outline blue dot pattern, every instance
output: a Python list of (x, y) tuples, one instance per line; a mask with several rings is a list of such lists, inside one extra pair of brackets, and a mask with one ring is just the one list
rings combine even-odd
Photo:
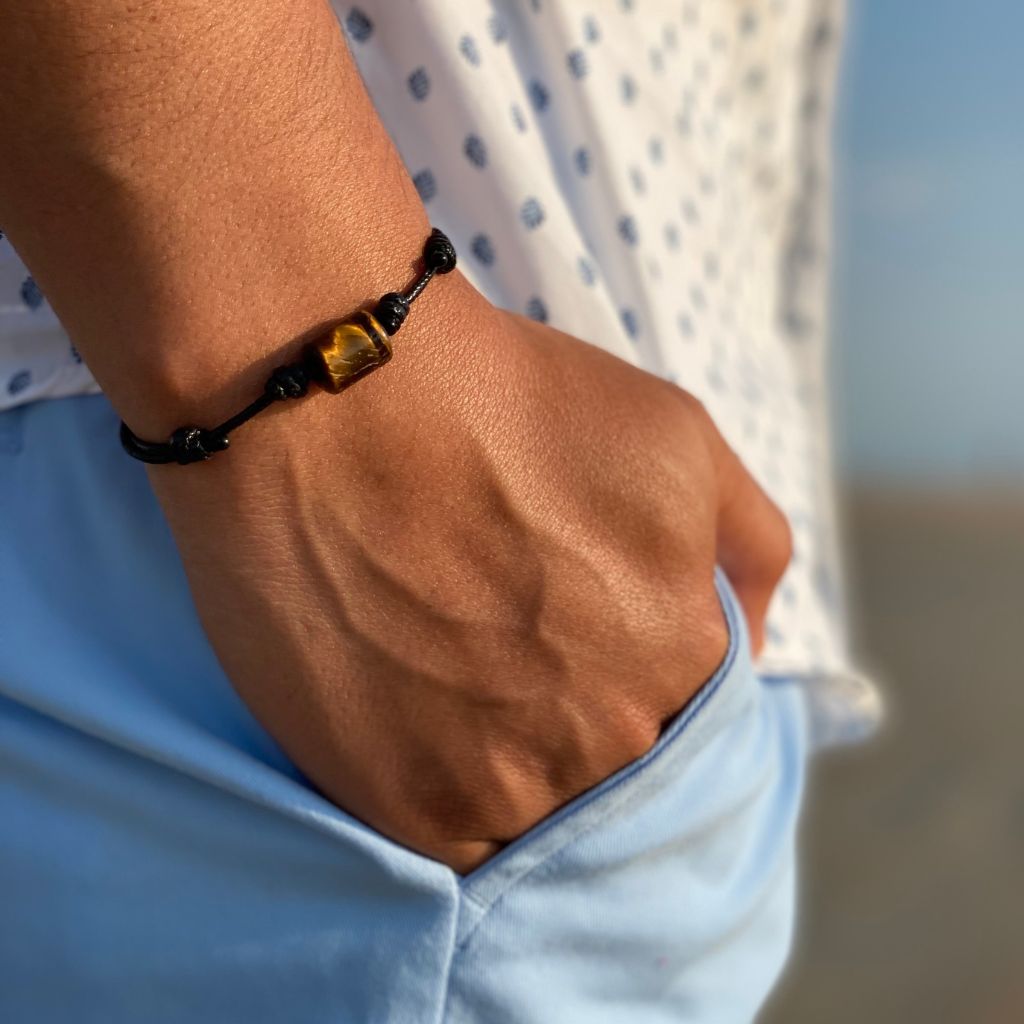
[(578, 260), (577, 266), (579, 275), (584, 284), (588, 286), (594, 285), (596, 278), (596, 274), (593, 265), (587, 257), (581, 256)]
[[(462, 257), (459, 268), (492, 302), (564, 330), (693, 392), (707, 406), (723, 434), (793, 523), (796, 556), (770, 612), (764, 671), (827, 676), (847, 664), (826, 435), (826, 399), (819, 372), (826, 325), (828, 140), (841, 16), (839, 0), (745, 0), (741, 3), (542, 0), (497, 0), (489, 4), (335, 0), (333, 6), (368, 90), (434, 223), (450, 233)], [(0, 237), (0, 409), (45, 397), (96, 392), (96, 384), (8, 239)]]
[(529, 299), (526, 306), (526, 314), (533, 319), (542, 322), (547, 322), (548, 318), (547, 308), (543, 300), (535, 296)]
[(477, 66), (480, 64), (480, 54), (475, 41), (471, 35), (464, 35), (461, 39), (459, 45), (459, 49), (463, 56), (470, 65)]
[(430, 88), (430, 81), (429, 76), (425, 68), (421, 67), (415, 70), (409, 75), (408, 84), (410, 92), (415, 99), (420, 100), (426, 99), (429, 94)]
[(499, 44), (505, 41), (508, 37), (508, 28), (504, 19), (499, 15), (492, 15), (488, 21), (488, 29), (492, 40), (495, 44)]
[(471, 240), (471, 250), (473, 254), (480, 263), (486, 266), (490, 266), (494, 263), (495, 257), (494, 247), (489, 237), (482, 234), (478, 234)]
[(486, 147), (482, 139), (477, 134), (471, 134), (466, 137), (464, 144), (464, 152), (468, 160), (475, 166), (482, 169), (487, 165), (487, 152)]
[(38, 286), (32, 277), (28, 276), (24, 280), (19, 291), (22, 300), (28, 309), (33, 310), (39, 309), (43, 302), (43, 296)]
[(541, 81), (534, 79), (528, 84), (528, 93), (531, 104), (534, 110), (539, 113), (546, 110), (550, 101), (550, 95), (548, 89)]
[(15, 396), (29, 387), (31, 380), (31, 371), (27, 369), (17, 371), (8, 379), (7, 386), (7, 392), (9, 396)]
[(421, 199), (426, 203), (433, 199), (436, 194), (437, 188), (435, 179), (433, 173), (428, 169), (424, 169), (413, 175), (413, 182)]
[(586, 75), (587, 71), (587, 60), (585, 52), (581, 48), (577, 48), (570, 51), (567, 57), (567, 62), (569, 70), (573, 77), (580, 79)]
[(545, 218), (544, 210), (539, 201), (535, 197), (530, 197), (523, 202), (520, 212), (520, 218), (525, 227), (532, 230), (540, 226), (543, 222)]
[(636, 313), (633, 309), (626, 308), (621, 311), (621, 317), (622, 323), (629, 337), (635, 339), (639, 332), (639, 326)]
[(373, 23), (366, 13), (357, 7), (352, 7), (345, 18), (345, 24), (349, 37), (360, 43), (366, 42), (371, 36), (373, 32)]
[(638, 231), (635, 219), (630, 215), (625, 215), (619, 218), (617, 225), (618, 232), (621, 238), (630, 246), (635, 246), (638, 241)]

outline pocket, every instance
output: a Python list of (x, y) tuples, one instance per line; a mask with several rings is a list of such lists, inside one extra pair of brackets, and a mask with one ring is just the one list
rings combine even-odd
[(522, 1024), (620, 1024), (662, 1024), (670, 1020), (752, 1021), (777, 980), (787, 956), (795, 920), (795, 837), (806, 762), (806, 723), (801, 693), (796, 687), (763, 685), (752, 665), (743, 615), (724, 576), (718, 575), (718, 591), (731, 635), (725, 661), (645, 754), (550, 816), (458, 883), (458, 917), (443, 1020), (447, 1024), (472, 1024), (480, 1020), (514, 1020)]
[(472, 872), (457, 877), (460, 890), (472, 906), (483, 912), (509, 887), (571, 843), (643, 801), (683, 767), (683, 762), (701, 745), (708, 733), (718, 729), (756, 695), (756, 681), (752, 672), (746, 624), (736, 597), (724, 573), (716, 568), (715, 583), (728, 631), (728, 647), (720, 665), (669, 723), (649, 750), (553, 812)]

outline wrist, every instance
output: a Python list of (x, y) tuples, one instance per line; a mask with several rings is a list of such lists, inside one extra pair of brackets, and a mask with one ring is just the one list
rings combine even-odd
[[(56, 11), (47, 4), (14, 20), (26, 36), (58, 42), (61, 74), (39, 77), (46, 63), (9, 52), (1, 82), (32, 97), (34, 117), (26, 119), (8, 94), (0, 97), (0, 113), (8, 113), (11, 158), (0, 171), (0, 209), (5, 229), (99, 384), (128, 424), (142, 435), (161, 436), (185, 422), (218, 423), (252, 399), (273, 367), (289, 360), (303, 338), (412, 280), (429, 223), (416, 191), (371, 104), (329, 6), (313, 1), (231, 5), (216, 32), (194, 3), (171, 0), (156, 13), (116, 0), (92, 0), (82, 12), (81, 32), (43, 32)], [(424, 301), (402, 334), (407, 347), (432, 306), (470, 304), (468, 283), (449, 279)]]
[(228, 418), (207, 428), (191, 422), (176, 429), (167, 441), (141, 438), (122, 421), (120, 437), (128, 454), (146, 463), (187, 465), (206, 460), (230, 446), (230, 434), (279, 402), (306, 398), (312, 388), (338, 395), (389, 363), (394, 353), (394, 339), (408, 318), (413, 306), (431, 282), (455, 271), (457, 260), (455, 248), (444, 232), (434, 227), (424, 242), (415, 280), (402, 288), (384, 293), (379, 299), (316, 331), (287, 362), (279, 362), (266, 378), (261, 393)]
[[(216, 330), (200, 345), (164, 345), (157, 363), (138, 369), (134, 381), (118, 381), (122, 395), (108, 395), (129, 427), (141, 438), (163, 442), (178, 428), (192, 424), (210, 431), (260, 398), (273, 372), (283, 366), (302, 367), (309, 378), (308, 392), (298, 399), (304, 405), (325, 402), (336, 413), (342, 403), (350, 409), (360, 406), (361, 417), (373, 416), (373, 406), (382, 402), (398, 403), (411, 414), (418, 401), (431, 401), (431, 393), (450, 384), (450, 375), (461, 369), (457, 351), (492, 333), (498, 313), (458, 271), (434, 276), (409, 309), (400, 330), (380, 331), (388, 353), (377, 343), (381, 355), (374, 355), (372, 372), (363, 370), (341, 396), (327, 374), (330, 363), (322, 363), (316, 352), (330, 328), (358, 311), (373, 312), (384, 293), (405, 291), (418, 276), (423, 263), (415, 272), (384, 265), (378, 275), (363, 267), (379, 283), (354, 290), (350, 281), (334, 290), (328, 284), (307, 294), (293, 295), (266, 309), (249, 331)], [(351, 353), (344, 354), (334, 369), (347, 379), (354, 366)], [(237, 426), (239, 443), (252, 431), (255, 415)], [(372, 402), (363, 402), (373, 381), (378, 381)], [(292, 419), (279, 421), (276, 428), (288, 430)], [(268, 406), (259, 419), (270, 413)]]

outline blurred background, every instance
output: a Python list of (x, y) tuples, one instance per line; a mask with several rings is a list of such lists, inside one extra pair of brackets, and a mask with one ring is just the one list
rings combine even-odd
[(803, 831), (803, 907), (796, 957), (763, 1019), (768, 1024), (907, 1024), (1023, 1024), (1024, 1015), (1024, 400), (1024, 4), (1017, 0), (851, 0), (837, 140), (833, 375), (841, 466), (842, 509), (858, 651), (886, 690), (890, 719), (880, 736), (866, 747), (831, 753), (818, 760)]

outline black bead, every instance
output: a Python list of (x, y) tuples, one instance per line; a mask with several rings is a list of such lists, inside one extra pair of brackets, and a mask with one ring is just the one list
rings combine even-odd
[(400, 329), (409, 313), (410, 305), (409, 300), (404, 296), (395, 292), (384, 294), (378, 302), (372, 314), (388, 335), (393, 335)]
[(277, 367), (267, 381), (265, 387), (265, 393), (276, 400), (280, 400), (303, 397), (307, 392), (310, 378), (304, 366), (300, 363)]
[(434, 228), (424, 247), (424, 258), (427, 268), (438, 274), (445, 274), (456, 268), (456, 253), (453, 245), (447, 236), (440, 229)]
[(226, 449), (229, 444), (229, 438), (224, 435), (218, 435), (194, 426), (180, 428), (173, 433), (170, 440), (170, 446), (176, 462), (183, 465), (206, 460), (218, 451)]

